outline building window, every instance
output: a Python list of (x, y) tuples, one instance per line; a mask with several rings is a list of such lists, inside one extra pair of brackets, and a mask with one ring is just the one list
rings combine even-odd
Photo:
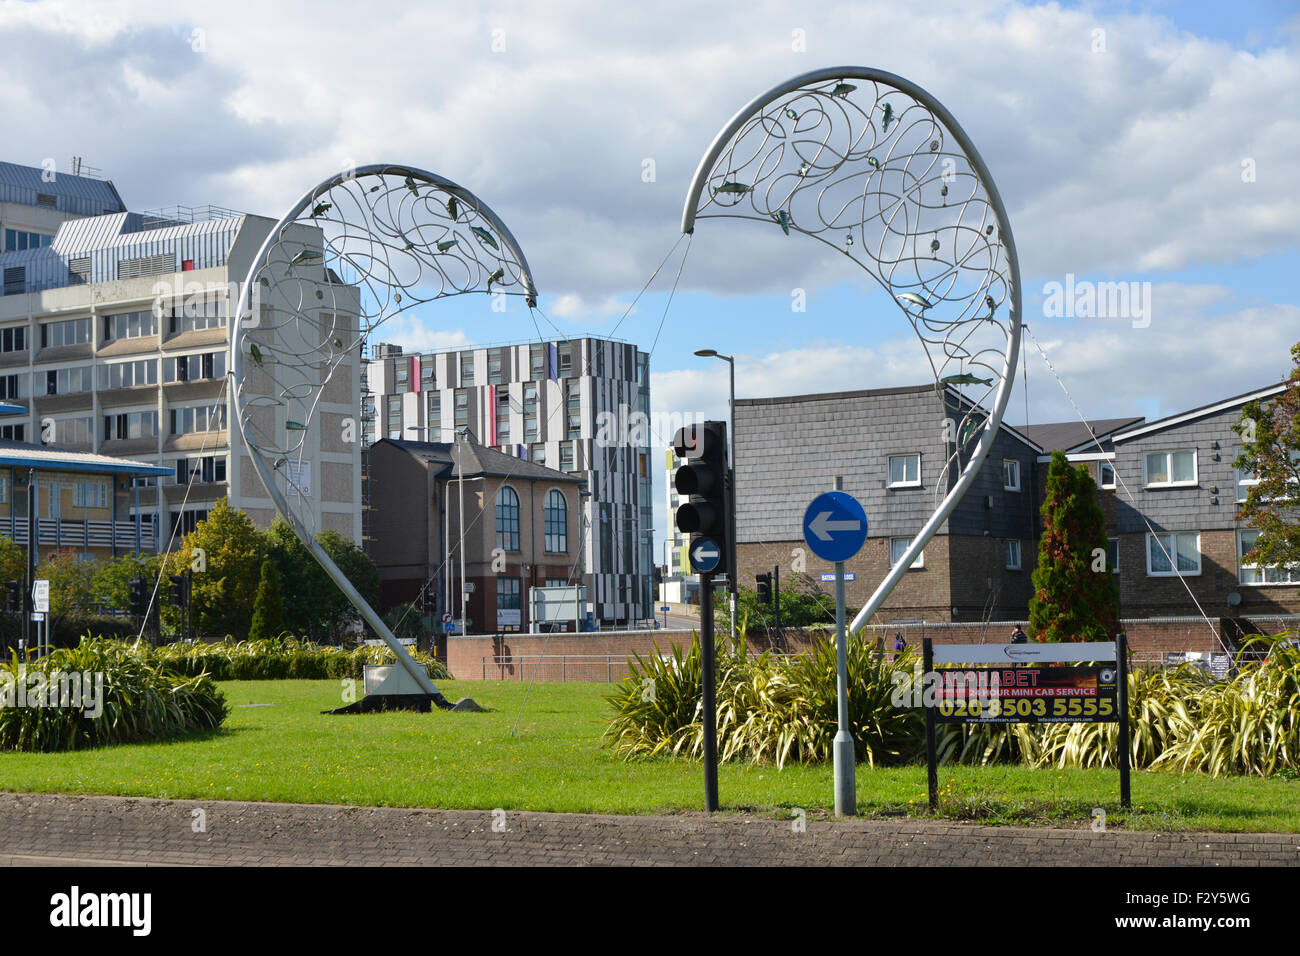
[(575, 443), (571, 442), (563, 442), (560, 447), (560, 470), (567, 473), (575, 471)]
[(99, 366), (99, 389), (112, 389), (151, 385), (156, 385), (158, 381), (158, 366), (153, 359)]
[(538, 436), (538, 385), (534, 383), (526, 383), (524, 387), (524, 441), (529, 442), (535, 441)]
[(226, 409), (224, 404), (213, 407), (205, 406), (182, 408), (174, 408), (170, 410), (171, 424), (171, 434), (178, 435), (199, 432), (224, 430), (226, 426)]
[(93, 417), (54, 419), (49, 428), (43, 427), (41, 431), (41, 440), (42, 444), (90, 445), (93, 440)]
[(460, 385), (467, 387), (474, 384), (474, 351), (460, 352), (460, 368), (461, 376)]
[(1259, 484), (1260, 480), (1257, 472), (1253, 473), (1248, 473), (1240, 469), (1235, 469), (1236, 483), (1236, 501), (1240, 503), (1245, 501), (1251, 488)]
[(193, 533), (196, 529), (198, 523), (205, 521), (209, 512), (205, 510), (189, 510), (171, 515), (172, 532), (184, 535)]
[(454, 423), (457, 428), (468, 427), (468, 391), (464, 389), (457, 389), (454, 395)]
[(888, 456), (888, 487), (919, 487), (921, 483), (920, 478), (920, 453)]
[(426, 431), (425, 440), (429, 442), (441, 442), (441, 408), (440, 393), (435, 390), (428, 393), (427, 404)]
[(408, 359), (405, 357), (398, 357), (394, 362), (395, 372), (394, 387), (394, 391), (398, 393), (404, 393), (410, 390)]
[(520, 507), (518, 495), (510, 486), (503, 486), (498, 492), (496, 498), (496, 531), (497, 547), (507, 551), (520, 551)]
[(226, 352), (215, 352), (163, 358), (163, 382), (167, 383), (225, 378), (226, 369)]
[(1180, 533), (1147, 533), (1147, 576), (1199, 575), (1201, 571), (1201, 556), (1199, 550), (1199, 532), (1184, 532)]
[(223, 300), (192, 297), (180, 305), (174, 307), (169, 320), (169, 334), (227, 327), (227, 303)]
[(539, 380), (547, 378), (546, 364), (547, 358), (547, 346), (543, 344), (535, 344), (530, 346), (530, 379)]
[(83, 318), (40, 324), (41, 348), (90, 343), (91, 339), (90, 318)]
[(17, 399), (22, 397), (23, 388), (22, 380), (26, 377), (15, 374), (10, 375), (0, 376), (0, 398), (7, 399)]
[(91, 366), (77, 367), (46, 371), (46, 395), (59, 395), (93, 391), (93, 379)]
[(503, 371), (506, 364), (506, 348), (495, 348), (488, 351), (488, 384), (500, 385), (505, 381)]
[(496, 433), (497, 444), (506, 444), (510, 442), (510, 408), (509, 395), (507, 389), (498, 389), (496, 397)]
[(1282, 567), (1262, 567), (1257, 564), (1247, 562), (1246, 555), (1253, 548), (1260, 533), (1256, 531), (1240, 531), (1238, 535), (1238, 579), (1240, 584), (1264, 585), (1285, 584), (1300, 584), (1300, 566)]
[(402, 430), (402, 412), (400, 396), (389, 396), (386, 401), (387, 407), (387, 423), (386, 432), (390, 440), (400, 440), (404, 437)]
[(227, 480), (227, 461), (225, 456), (204, 456), (199, 458), (177, 459), (175, 463), (174, 483), (178, 485), (188, 484), (192, 481), (196, 483), (221, 483)]
[(1009, 570), (1021, 570), (1021, 542), (1018, 540), (1008, 540), (1005, 544), (1005, 567)]
[(555, 553), (567, 552), (567, 503), (563, 494), (558, 489), (553, 489), (547, 493), (544, 509), (545, 541), (545, 551)]
[(544, 442), (539, 442), (531, 445), (529, 452), (529, 460), (535, 463), (544, 465), (546, 462), (546, 446)]
[(1099, 482), (1099, 487), (1103, 489), (1114, 489), (1116, 486), (1116, 475), (1114, 466), (1112, 462), (1101, 461), (1098, 466)]
[(1195, 450), (1176, 450), (1161, 452), (1149, 453), (1144, 456), (1144, 484), (1149, 487), (1192, 485), (1196, 484), (1197, 479)]
[[(889, 538), (890, 554), (890, 566), (895, 568), (902, 559), (913, 539), (904, 537)], [(922, 550), (911, 564), (909, 570), (924, 568), (924, 551)]]
[(1020, 461), (1004, 459), (1002, 463), (1003, 479), (1003, 490), (1019, 492), (1021, 490), (1020, 483)]
[(115, 340), (156, 335), (158, 330), (157, 317), (152, 309), (104, 316), (104, 339)]
[(558, 376), (561, 378), (567, 378), (572, 376), (573, 372), (573, 343), (569, 342), (559, 343), (557, 352), (558, 356)]
[(566, 411), (566, 437), (574, 438), (580, 436), (581, 428), (581, 383), (577, 381), (572, 381), (567, 384)]
[[(497, 619), (497, 627), (516, 626), (520, 625), (521, 597), (521, 579), (510, 577), (499, 577), (496, 581), (497, 607), (498, 614)], [(514, 612), (510, 614), (502, 614), (506, 611)]]
[(4, 238), (5, 242), (4, 251), (8, 252), (42, 248), (50, 245), (54, 237), (26, 231), (10, 229), (6, 229)]
[(114, 414), (105, 417), (104, 441), (148, 438), (158, 436), (158, 414), (156, 410)]
[(20, 442), (25, 441), (25, 424), (18, 424), (14, 425), (0, 425), (0, 439)]
[(74, 507), (93, 508), (108, 508), (109, 490), (108, 483), (104, 482), (78, 481), (73, 484), (73, 503)]
[(0, 333), (0, 352), (22, 351), (27, 349), (26, 327), (21, 326), (3, 329)]
[(428, 391), (436, 388), (435, 369), (435, 357), (431, 355), (420, 357), (421, 391)]

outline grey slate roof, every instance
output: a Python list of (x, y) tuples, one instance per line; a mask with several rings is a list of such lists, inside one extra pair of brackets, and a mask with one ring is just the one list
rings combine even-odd
[(1106, 446), (1114, 433), (1144, 421), (1143, 416), (1092, 420), (1085, 423), (1080, 420), (1024, 426), (1018, 429), (1046, 451), (1078, 451), (1082, 452), (1097, 451), (1089, 430)]
[[(583, 478), (577, 474), (564, 472), (506, 454), (489, 447), (468, 441), (462, 444), (466, 455), (464, 473), (466, 477), (486, 476), (583, 483)], [(380, 443), (388, 444), (432, 465), (442, 466), (437, 473), (454, 473), (458, 462), (459, 449), (456, 443), (435, 443), (388, 439), (382, 439)]]

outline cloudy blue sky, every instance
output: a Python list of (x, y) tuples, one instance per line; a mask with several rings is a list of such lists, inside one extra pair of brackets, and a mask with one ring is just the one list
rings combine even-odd
[[(0, 2), (5, 133), (0, 158), (34, 165), (78, 155), (105, 171), (133, 209), (205, 202), (276, 217), (313, 183), (351, 163), (403, 162), (437, 171), (484, 197), (510, 225), (533, 265), (545, 312), (565, 334), (615, 334), (652, 351), (652, 402), (658, 411), (725, 416), (726, 366), (691, 355), (704, 345), (735, 353), (740, 397), (921, 383), (930, 375), (923, 352), (892, 302), (862, 274), (809, 241), (797, 247), (750, 223), (712, 220), (697, 227), (672, 308), (663, 312), (676, 258), (627, 318), (619, 318), (675, 242), (688, 179), (719, 127), (747, 100), (789, 76), (826, 66), (861, 64), (905, 75), (944, 102), (979, 147), (1006, 201), (1021, 258), (1026, 321), (1088, 416), (1160, 416), (1280, 379), (1300, 330), (1295, 280), (1300, 268), (1300, 8), (1282, 0), (1207, 2), (814, 2), (499, 3), (165, 2)], [(483, 302), (455, 302), (426, 311), (383, 337), (415, 348), (526, 339), (537, 335), (526, 310), (497, 315)], [(1150, 324), (1139, 329), (1125, 318), (1054, 318), (1044, 315), (1043, 289), (1071, 274), (1078, 279), (1151, 282)], [(1070, 405), (1032, 346), (1028, 358), (1028, 416), (1034, 423), (1074, 418)], [(1018, 382), (1007, 420), (1024, 422), (1027, 396)], [(791, 312), (793, 289), (807, 290), (807, 312)], [(654, 182), (642, 180), (645, 160), (654, 160)]]

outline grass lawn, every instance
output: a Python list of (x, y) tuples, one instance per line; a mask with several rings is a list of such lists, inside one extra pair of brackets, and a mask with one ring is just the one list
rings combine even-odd
[[(7, 790), (146, 796), (179, 799), (220, 799), (450, 808), (629, 813), (699, 811), (704, 803), (701, 765), (669, 759), (628, 763), (614, 758), (599, 745), (608, 712), (603, 696), (611, 684), (535, 684), (514, 737), (510, 735), (526, 686), (511, 682), (438, 682), (449, 699), (470, 695), (492, 712), (326, 716), (319, 711), (340, 704), (339, 683), (328, 681), (224, 682), (232, 714), (220, 731), (164, 743), (137, 744), (58, 754), (0, 753), (0, 787)], [(1037, 770), (1011, 767), (940, 768), (941, 817), (979, 822), (1089, 826), (1094, 806), (1106, 809), (1108, 827), (1300, 832), (1300, 781), (1133, 772), (1133, 811), (1124, 814), (1119, 808), (1117, 770)], [(833, 771), (826, 766), (721, 766), (719, 790), (723, 808), (785, 817), (797, 806), (815, 818), (830, 813)], [(857, 771), (858, 810), (865, 816), (927, 815), (924, 765), (875, 770), (861, 764)]]

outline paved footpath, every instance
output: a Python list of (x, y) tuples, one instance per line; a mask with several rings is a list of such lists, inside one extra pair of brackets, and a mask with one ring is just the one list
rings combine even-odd
[(997, 827), (909, 820), (808, 820), (801, 833), (791, 821), (741, 815), (627, 816), (488, 811), (455, 811), (0, 793), (0, 865), (769, 865), (851, 865), (856, 866), (985, 865), (1300, 866), (1300, 834), (1155, 833), (1072, 829)]

